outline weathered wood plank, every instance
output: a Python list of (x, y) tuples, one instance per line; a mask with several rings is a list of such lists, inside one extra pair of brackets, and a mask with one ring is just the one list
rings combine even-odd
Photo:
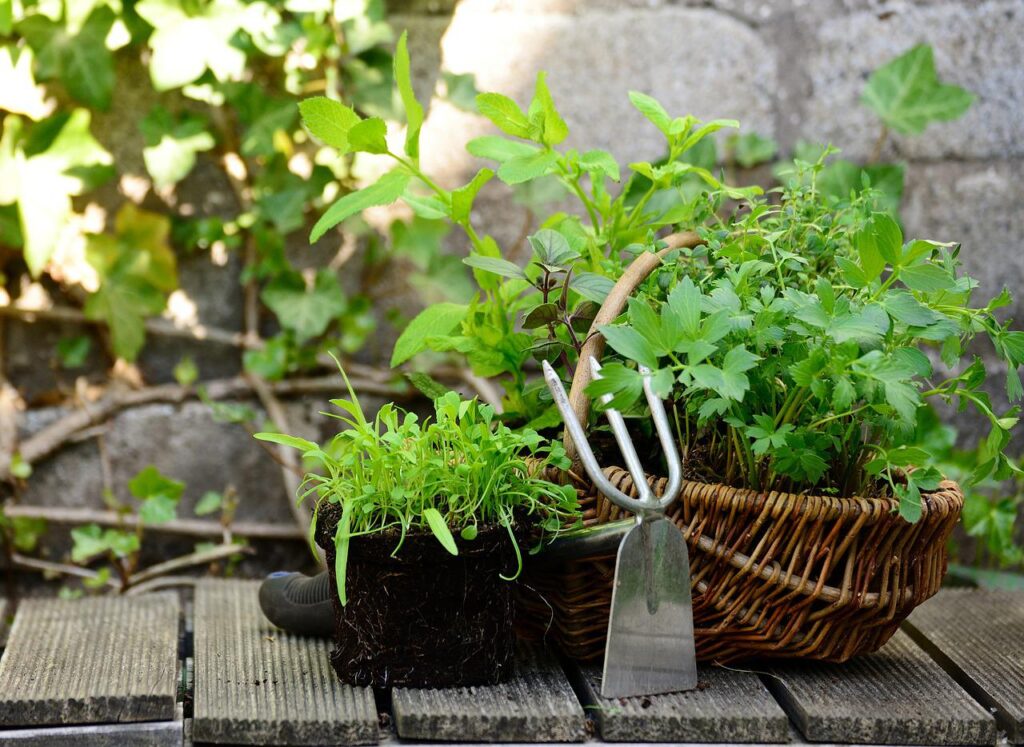
[(175, 721), (57, 727), (38, 727), (18, 730), (0, 731), (0, 747), (123, 747), (128, 744), (134, 747), (180, 747), (183, 743), (183, 721)]
[(907, 624), (910, 633), (963, 687), (985, 706), (995, 710), (997, 722), (1012, 743), (1024, 743), (1024, 593), (998, 590), (991, 591), (947, 589), (915, 610)]
[(290, 635), (273, 627), (261, 614), (258, 602), (258, 581), (204, 581), (197, 585), (194, 612), (194, 678), (193, 733), (196, 742), (303, 745), (322, 744), (372, 744), (378, 741), (378, 718), (372, 689), (354, 688), (339, 682), (329, 664), (329, 641)]
[(162, 593), (133, 598), (100, 597), (77, 600), (33, 599), (22, 601), (12, 626), (5, 654), (0, 662), (0, 725), (11, 726), (85, 724), (142, 721), (165, 721), (174, 719), (179, 667), (178, 655), (179, 602), (175, 593)]
[(599, 667), (589, 665), (580, 672), (601, 737), (610, 742), (780, 743), (789, 741), (789, 719), (755, 674), (707, 666), (700, 667), (698, 689), (689, 692), (634, 698), (604, 698), (600, 695), (601, 671)]
[(814, 742), (901, 745), (992, 745), (996, 738), (995, 722), (991, 715), (965, 692), (904, 633), (898, 632), (882, 650), (841, 665), (807, 662), (776, 666), (765, 682), (808, 740)]
[(586, 736), (586, 719), (583, 709), (561, 667), (543, 651), (523, 648), (517, 661), (517, 671), (509, 682), (494, 686), (438, 689), (419, 689), (397, 688), (393, 690), (392, 705), (396, 730), (402, 740), (434, 740), (468, 742), (581, 742)]

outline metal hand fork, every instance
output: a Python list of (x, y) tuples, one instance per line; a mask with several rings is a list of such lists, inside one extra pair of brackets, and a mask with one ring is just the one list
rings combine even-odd
[[(665, 517), (665, 509), (677, 498), (682, 482), (681, 464), (663, 403), (652, 393), (650, 371), (641, 367), (644, 391), (668, 466), (668, 485), (659, 500), (651, 491), (621, 413), (609, 407), (604, 410), (639, 497), (634, 499), (617, 489), (605, 476), (570, 405), (565, 389), (553, 368), (544, 361), (544, 375), (586, 471), (596, 488), (616, 505), (636, 514), (636, 525), (623, 537), (618, 550), (601, 690), (603, 697), (623, 697), (658, 694), (693, 689), (697, 684), (688, 552), (681, 530)], [(589, 361), (595, 379), (601, 379), (601, 367), (592, 356)], [(607, 406), (612, 395), (603, 395), (601, 402)]]

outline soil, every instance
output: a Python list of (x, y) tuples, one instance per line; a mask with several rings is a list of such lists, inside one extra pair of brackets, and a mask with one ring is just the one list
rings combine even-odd
[[(336, 593), (333, 599), (335, 618), (335, 647), (331, 655), (331, 663), (342, 682), (362, 686), (446, 687), (495, 684), (511, 676), (514, 647), (514, 583), (502, 580), (498, 574), (511, 575), (516, 571), (515, 550), (505, 527), (484, 527), (471, 543), (457, 538), (459, 556), (452, 556), (427, 532), (408, 534), (396, 557), (391, 557), (400, 537), (396, 531), (354, 538), (350, 544), (346, 583), (348, 602), (343, 608)], [(328, 568), (334, 582), (334, 532), (341, 514), (337, 504), (324, 504), (319, 512), (315, 541), (326, 551)]]

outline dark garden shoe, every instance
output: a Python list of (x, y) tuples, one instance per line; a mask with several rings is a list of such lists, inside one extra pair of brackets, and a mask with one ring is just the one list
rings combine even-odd
[(332, 637), (334, 624), (330, 579), (326, 571), (312, 577), (300, 573), (280, 571), (270, 574), (262, 583), (259, 592), (260, 606), (267, 620), (286, 631), (300, 635)]

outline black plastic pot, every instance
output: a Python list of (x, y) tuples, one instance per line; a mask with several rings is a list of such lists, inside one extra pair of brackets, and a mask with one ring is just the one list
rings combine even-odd
[(391, 556), (399, 540), (397, 531), (354, 537), (349, 548), (346, 579), (347, 606), (341, 606), (335, 583), (335, 532), (341, 509), (335, 504), (325, 504), (319, 510), (315, 542), (325, 550), (332, 583), (335, 624), (335, 647), (331, 655), (331, 663), (342, 682), (363, 686), (443, 687), (494, 684), (510, 677), (515, 640), (513, 629), (514, 603), (513, 583), (501, 579), (498, 574), (511, 575), (516, 569), (515, 550), (505, 527), (484, 527), (473, 541), (456, 540), (460, 555), (452, 557), (430, 533), (408, 534), (395, 558)]

